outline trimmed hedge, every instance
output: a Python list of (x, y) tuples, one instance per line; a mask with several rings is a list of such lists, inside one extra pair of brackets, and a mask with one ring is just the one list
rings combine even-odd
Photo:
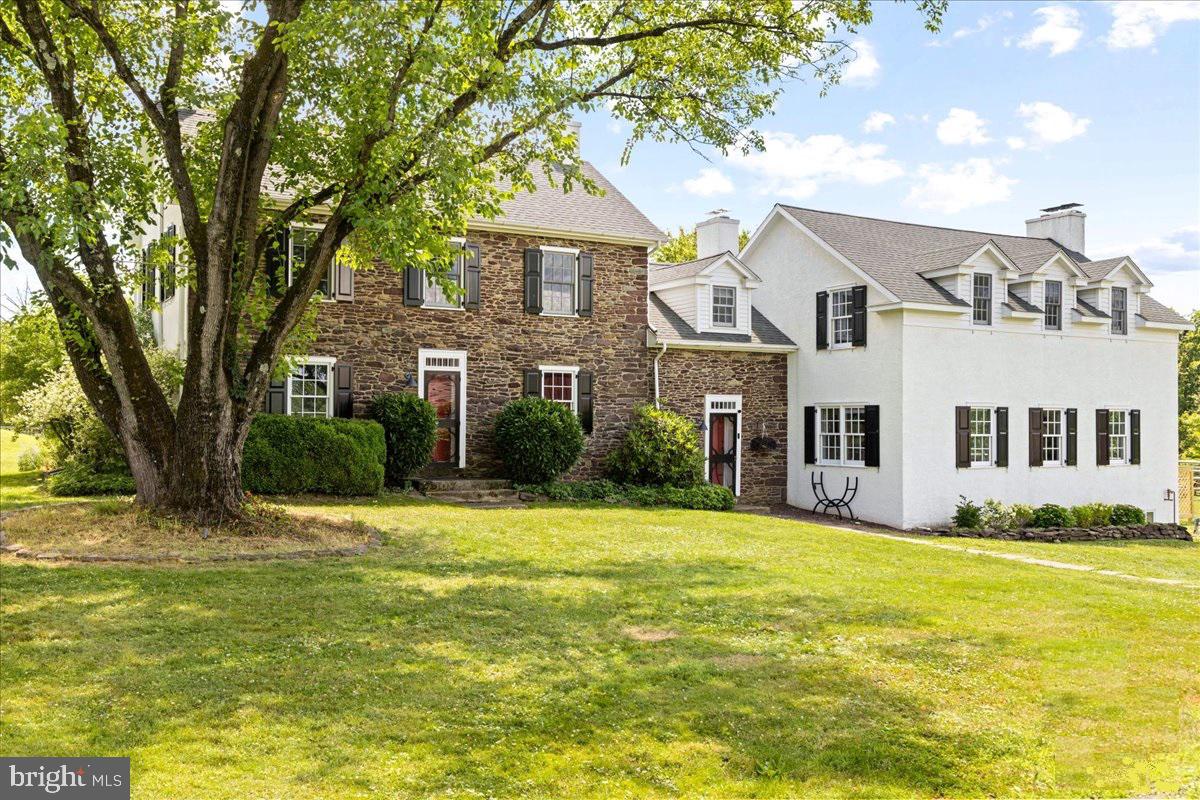
[(1120, 526), (1141, 525), (1146, 524), (1146, 518), (1143, 510), (1134, 506), (1126, 504), (1119, 504), (1112, 507), (1111, 524)]
[(384, 427), (387, 453), (385, 474), (387, 485), (399, 486), (415, 472), (428, 464), (436, 441), (437, 415), (432, 404), (412, 393), (388, 393), (378, 395), (373, 399), (370, 408), (370, 416)]
[(620, 483), (653, 486), (689, 487), (701, 484), (704, 478), (704, 455), (699, 431), (691, 420), (673, 411), (655, 408), (651, 403), (637, 408), (634, 421), (621, 444), (610, 453), (607, 460), (607, 470), (610, 477)]
[(137, 490), (132, 477), (129, 473), (111, 472), (98, 472), (83, 464), (70, 462), (48, 478), (47, 488), (50, 494), (56, 496), (85, 496), (115, 494), (133, 495)]
[(495, 419), (494, 438), (497, 450), (504, 461), (509, 477), (518, 483), (539, 484), (553, 480), (570, 469), (582, 453), (584, 446), (584, 435), (577, 416), (563, 404), (537, 397), (526, 397), (506, 403)]
[(374, 421), (327, 418), (298, 417), (275, 414), (261, 414), (254, 418), (244, 449), (242, 475), (244, 489), (255, 494), (284, 494), (315, 493), (337, 495), (377, 495), (384, 485), (386, 450), (384, 428)]
[(732, 492), (726, 487), (706, 483), (687, 487), (621, 485), (609, 480), (598, 480), (563, 482), (551, 482), (535, 485), (519, 486), (520, 490), (544, 495), (551, 500), (576, 502), (601, 501), (646, 506), (663, 506), (687, 509), (725, 511), (734, 508), (735, 498)]
[(1037, 528), (1053, 528), (1070, 527), (1075, 523), (1070, 510), (1062, 506), (1050, 502), (1035, 509), (1031, 521), (1031, 526)]

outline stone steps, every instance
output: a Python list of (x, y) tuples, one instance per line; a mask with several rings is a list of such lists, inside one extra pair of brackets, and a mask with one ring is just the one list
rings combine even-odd
[(468, 479), (443, 478), (433, 478), (418, 480), (418, 486), (428, 499), (436, 501), (463, 505), (475, 508), (497, 508), (518, 507), (522, 505), (517, 491), (512, 488), (511, 481), (500, 479), (474, 478)]
[(511, 490), (512, 486), (511, 481), (504, 479), (470, 478), (419, 478), (413, 480), (419, 490), (428, 494), (438, 493), (459, 494), (465, 491), (503, 490)]
[(427, 492), (426, 496), (430, 499), (446, 502), (461, 503), (504, 502), (515, 502), (519, 500), (517, 492), (511, 489), (505, 490), (468, 490)]

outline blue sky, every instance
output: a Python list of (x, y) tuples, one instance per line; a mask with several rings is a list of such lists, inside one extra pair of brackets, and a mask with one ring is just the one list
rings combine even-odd
[[(625, 167), (619, 165), (625, 130), (602, 112), (584, 118), (582, 152), (661, 227), (671, 231), (704, 219), (709, 209), (726, 208), (752, 230), (775, 202), (1000, 233), (1024, 233), (1024, 220), (1046, 206), (1078, 201), (1086, 206), (1088, 256), (1132, 255), (1156, 284), (1154, 296), (1185, 313), (1200, 307), (1200, 2), (1081, 3), (952, 2), (940, 35), (926, 32), (913, 5), (876, 4), (876, 21), (853, 39), (859, 58), (847, 69), (846, 80), (822, 98), (815, 83), (789, 83), (775, 112), (756, 126), (768, 137), (768, 152), (744, 157), (694, 153), (685, 145), (641, 143)], [(27, 269), (3, 275), (5, 298), (35, 280)]]
[(821, 98), (816, 83), (789, 83), (774, 115), (756, 126), (768, 136), (768, 152), (744, 158), (707, 153), (709, 161), (681, 145), (639, 144), (626, 168), (618, 164), (624, 140), (619, 127), (601, 113), (584, 119), (582, 151), (661, 228), (691, 227), (713, 208), (725, 208), (752, 231), (775, 202), (953, 227), (1023, 235), (1025, 221), (1041, 208), (1073, 201), (1085, 204), (1089, 257), (1131, 254), (1156, 285), (1153, 295), (1184, 312), (1200, 307), (1200, 3), (997, 3), (952, 1), (941, 34), (929, 35), (912, 5), (876, 4), (876, 20), (858, 34), (858, 63), (850, 67), (847, 80)]

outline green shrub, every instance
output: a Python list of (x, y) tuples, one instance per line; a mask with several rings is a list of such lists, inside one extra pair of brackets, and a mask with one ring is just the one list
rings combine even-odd
[(569, 470), (576, 462), (584, 448), (583, 432), (577, 417), (566, 405), (536, 397), (526, 397), (507, 403), (497, 416), (494, 428), (495, 445), (506, 466), (508, 475), (517, 483), (536, 484), (551, 481)]
[(242, 475), (244, 489), (256, 494), (281, 494), (314, 493), (337, 495), (376, 495), (382, 489), (385, 471), (386, 449), (383, 427), (375, 421), (297, 417), (273, 414), (262, 414), (254, 418), (244, 449)]
[(40, 448), (36, 446), (24, 450), (19, 454), (17, 463), (19, 471), (24, 472), (40, 470), (46, 460)]
[(960, 501), (956, 506), (953, 522), (954, 527), (967, 530), (979, 530), (982, 526), (982, 507), (960, 494)]
[(95, 470), (85, 464), (77, 462), (69, 462), (48, 479), (48, 489), (50, 494), (56, 496), (84, 496), (114, 494), (133, 494), (136, 490), (132, 476), (127, 473), (109, 471), (105, 472)]
[(1126, 504), (1118, 504), (1112, 507), (1111, 518), (1111, 524), (1121, 526), (1142, 525), (1146, 524), (1146, 519), (1144, 511), (1137, 507)]
[(1070, 510), (1060, 505), (1049, 503), (1041, 505), (1034, 511), (1031, 522), (1032, 526), (1038, 528), (1054, 528), (1071, 527), (1074, 523)]
[(621, 444), (608, 455), (607, 469), (611, 478), (619, 483), (652, 486), (690, 487), (703, 482), (704, 458), (700, 434), (692, 421), (677, 413), (648, 404), (638, 408), (632, 425)]
[(1006, 506), (1001, 502), (992, 498), (987, 498), (984, 503), (981, 514), (981, 523), (983, 528), (999, 531), (1007, 531), (1013, 528), (1015, 521), (1015, 516), (1011, 508)]
[(518, 485), (519, 490), (543, 494), (549, 499), (559, 501), (605, 501), (647, 506), (662, 506), (703, 510), (731, 510), (735, 504), (735, 498), (732, 492), (724, 487), (706, 483), (688, 487), (679, 487), (620, 485), (608, 480), (552, 482), (535, 485)]
[(437, 416), (432, 404), (412, 393), (389, 393), (378, 395), (372, 400), (369, 415), (383, 426), (385, 433), (387, 456), (386, 463), (386, 483), (393, 486), (402, 484), (404, 480), (428, 463), (436, 442)]
[(1070, 511), (1076, 525), (1080, 527), (1098, 527), (1111, 525), (1112, 507), (1102, 503), (1091, 503), (1072, 507)]
[(1029, 527), (1032, 521), (1034, 510), (1031, 505), (1018, 503), (1009, 507), (1013, 517), (1013, 525), (1014, 529), (1019, 529)]

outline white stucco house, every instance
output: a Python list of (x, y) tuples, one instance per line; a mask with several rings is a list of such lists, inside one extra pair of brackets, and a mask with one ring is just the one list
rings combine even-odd
[(799, 347), (789, 357), (787, 503), (812, 508), (812, 476), (822, 474), (828, 494), (840, 496), (847, 478), (858, 483), (853, 509), (860, 518), (903, 528), (945, 523), (961, 494), (978, 502), (990, 497), (1007, 502), (1076, 504), (1096, 501), (1134, 504), (1160, 520), (1171, 520), (1172, 504), (1164, 494), (1177, 484), (1177, 337), (1192, 324), (1148, 295), (1151, 283), (1130, 257), (1091, 261), (1085, 255), (1084, 214), (1075, 204), (1056, 207), (1026, 222), (1026, 237), (943, 228), (776, 205), (738, 256), (762, 282), (754, 303)]

